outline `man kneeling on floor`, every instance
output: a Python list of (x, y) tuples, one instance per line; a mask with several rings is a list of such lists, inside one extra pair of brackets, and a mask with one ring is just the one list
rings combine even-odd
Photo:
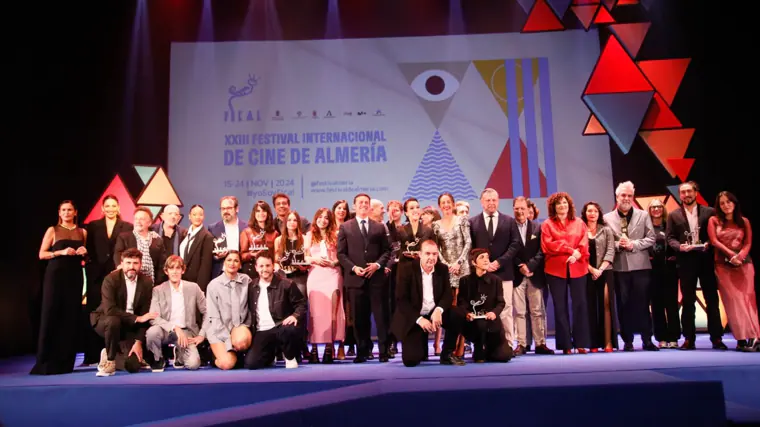
[(391, 326), (393, 333), (402, 343), (402, 360), (405, 366), (410, 367), (416, 366), (428, 357), (428, 336), (442, 327), (446, 330), (440, 361), (441, 364), (461, 366), (465, 364), (454, 352), (462, 321), (452, 309), (453, 296), (450, 284), (448, 267), (438, 261), (439, 251), (435, 241), (428, 239), (421, 242), (419, 259), (412, 261), (409, 266), (399, 271), (396, 286), (396, 309)]
[(470, 251), (470, 263), (474, 268), (469, 276), (461, 277), (457, 302), (457, 310), (460, 317), (466, 320), (462, 330), (464, 337), (473, 343), (473, 359), (476, 363), (491, 362), (508, 362), (513, 356), (511, 348), (506, 342), (502, 330), (502, 323), (499, 316), (505, 305), (502, 287), (502, 280), (494, 274), (487, 272), (490, 264), (488, 249), (477, 248)]
[(251, 280), (249, 276), (238, 272), (241, 266), (240, 252), (236, 250), (229, 250), (223, 261), (223, 273), (211, 281), (207, 287), (206, 304), (207, 319), (204, 328), (213, 356), (215, 365), (220, 369), (229, 370), (239, 366), (239, 357), (250, 347), (252, 338), (249, 327), (251, 321), (248, 306), (248, 291)]
[(140, 273), (143, 255), (136, 247), (122, 251), (120, 267), (106, 276), (101, 287), (102, 298), (100, 306), (90, 314), (90, 321), (96, 333), (105, 339), (106, 348), (102, 350), (96, 376), (113, 376), (117, 366), (117, 355), (127, 353), (123, 368), (131, 373), (139, 372), (143, 359), (143, 345), (149, 321), (157, 317), (157, 313), (149, 312), (150, 302), (153, 285), (152, 278)]
[(147, 349), (153, 354), (154, 361), (150, 364), (153, 372), (163, 372), (165, 365), (162, 349), (163, 345), (174, 344), (174, 366), (194, 370), (200, 367), (201, 361), (197, 346), (205, 340), (205, 331), (198, 327), (196, 314), (201, 313), (203, 320), (202, 325), (206, 320), (206, 307), (205, 296), (197, 283), (181, 280), (185, 270), (185, 265), (181, 257), (176, 255), (171, 255), (165, 262), (164, 270), (168, 277), (167, 281), (153, 289), (150, 311), (160, 314), (157, 318), (151, 321), (152, 326), (146, 332)]
[(259, 277), (252, 282), (249, 288), (248, 303), (251, 312), (253, 341), (251, 348), (245, 359), (245, 367), (249, 369), (257, 369), (272, 365), (275, 360), (275, 352), (278, 347), (282, 349), (286, 364), (286, 368), (298, 368), (298, 363), (296, 358), (303, 346), (303, 321), (306, 310), (305, 297), (291, 280), (274, 275), (274, 266), (273, 255), (266, 250), (256, 257), (256, 270)]

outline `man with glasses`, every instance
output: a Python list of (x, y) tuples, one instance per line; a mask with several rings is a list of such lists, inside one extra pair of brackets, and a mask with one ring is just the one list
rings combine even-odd
[(247, 227), (246, 223), (238, 218), (239, 208), (238, 199), (234, 196), (225, 196), (220, 199), (220, 210), (222, 219), (208, 227), (209, 231), (214, 236), (215, 249), (212, 270), (212, 278), (219, 276), (222, 271), (223, 261), (229, 251), (234, 250), (239, 251), (239, 241), (240, 233)]

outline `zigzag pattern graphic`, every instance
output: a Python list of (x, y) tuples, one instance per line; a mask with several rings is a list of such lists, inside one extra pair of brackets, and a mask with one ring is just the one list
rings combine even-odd
[(437, 129), (434, 136), (403, 198), (413, 197), (422, 200), (436, 200), (441, 193), (448, 191), (457, 199), (474, 199), (478, 197), (442, 138)]

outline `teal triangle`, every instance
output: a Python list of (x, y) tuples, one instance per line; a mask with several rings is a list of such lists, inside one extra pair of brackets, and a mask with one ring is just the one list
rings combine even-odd
[(565, 13), (573, 0), (547, 0), (547, 2), (561, 20), (562, 20)]
[(146, 185), (157, 169), (157, 167), (153, 166), (139, 166), (135, 165), (134, 167), (144, 185)]
[(590, 94), (584, 95), (583, 100), (599, 120), (602, 125), (624, 154), (629, 152), (648, 109), (654, 92), (648, 91), (644, 92)]
[(159, 213), (163, 207), (164, 206), (144, 206), (147, 208), (152, 212), (154, 219), (155, 220), (156, 220)]
[(670, 185), (672, 186), (667, 186), (668, 189), (672, 195), (676, 200), (680, 200), (680, 196), (679, 191), (680, 185)]
[(441, 193), (449, 192), (457, 199), (478, 199), (477, 195), (437, 130), (434, 137), (423, 157), (403, 198), (415, 197), (420, 200), (436, 200)]

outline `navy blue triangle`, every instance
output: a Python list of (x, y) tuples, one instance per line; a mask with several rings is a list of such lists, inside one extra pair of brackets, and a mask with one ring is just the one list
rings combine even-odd
[(529, 14), (536, 0), (517, 0), (518, 4), (522, 7), (526, 14)]
[(573, 0), (547, 0), (547, 2), (561, 20), (562, 20), (565, 13)]
[(654, 91), (640, 92), (596, 94), (583, 95), (583, 100), (591, 110), (625, 155), (629, 152), (648, 109)]
[(651, 11), (652, 6), (655, 4), (655, 0), (640, 0), (640, 2), (644, 7), (647, 11)]
[(673, 196), (676, 201), (680, 200), (680, 193), (679, 191), (680, 187), (680, 183), (679, 185), (675, 185), (667, 186), (668, 189)]

